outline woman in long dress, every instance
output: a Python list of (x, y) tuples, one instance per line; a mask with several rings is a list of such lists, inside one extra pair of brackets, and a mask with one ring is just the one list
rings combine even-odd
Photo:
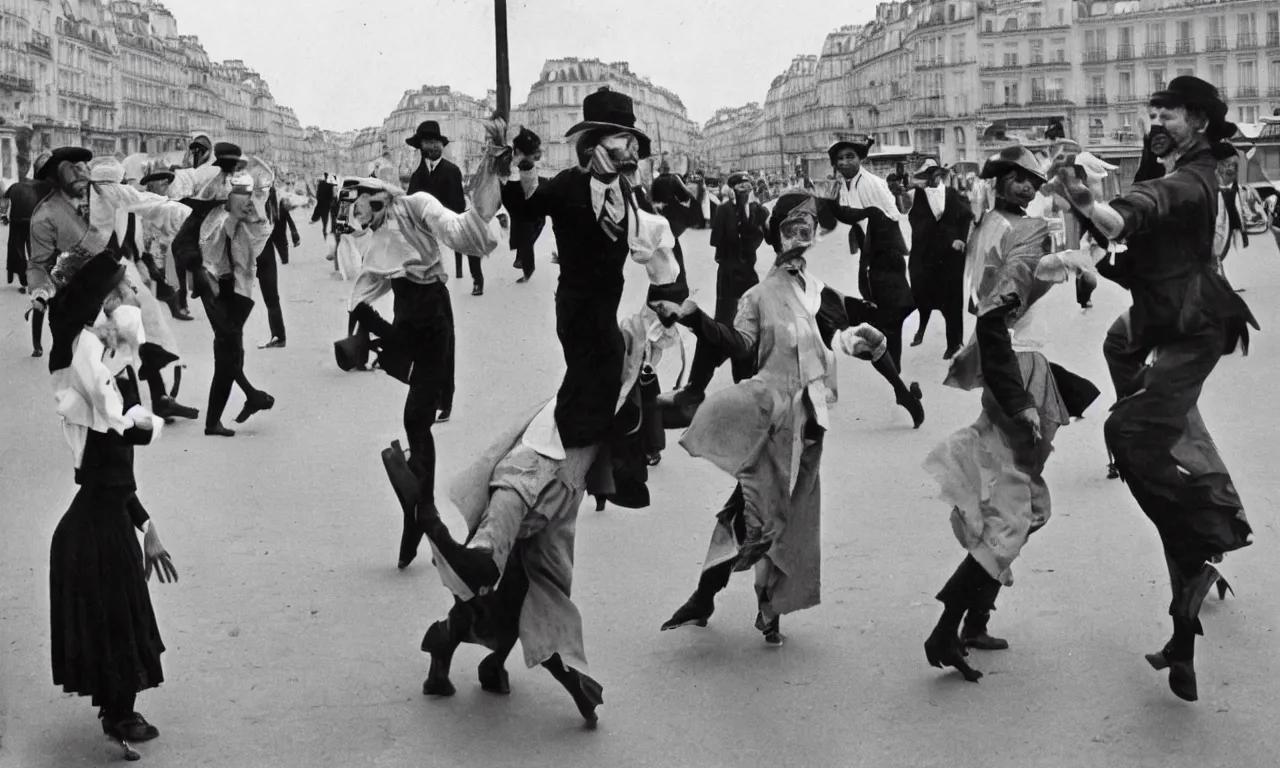
[[(131, 368), (145, 335), (133, 288), (123, 279), (125, 270), (106, 254), (94, 258), (52, 301), (66, 304), (52, 330), (54, 348), (65, 345), (71, 349), (69, 365), (53, 372), (54, 388), (64, 432), (73, 453), (79, 490), (53, 534), (50, 557), (51, 649), (53, 682), (66, 692), (92, 697), (107, 736), (124, 744), (130, 760), (138, 757), (127, 744), (155, 739), (160, 732), (135, 711), (136, 695), (164, 681), (160, 658), (164, 650), (146, 584), (154, 567), (161, 582), (176, 581), (177, 573), (138, 497), (133, 470), (133, 446), (150, 444), (163, 423), (140, 405), (136, 378)], [(134, 528), (146, 534), (141, 548)]]

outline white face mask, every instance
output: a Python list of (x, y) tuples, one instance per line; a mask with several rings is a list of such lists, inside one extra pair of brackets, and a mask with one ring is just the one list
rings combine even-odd
[(146, 340), (142, 320), (141, 310), (137, 307), (123, 304), (115, 309), (109, 319), (104, 315), (100, 316), (94, 327), (112, 327), (115, 333), (115, 345), (105, 351), (103, 362), (113, 376), (119, 375), (126, 367), (140, 361), (139, 348)]

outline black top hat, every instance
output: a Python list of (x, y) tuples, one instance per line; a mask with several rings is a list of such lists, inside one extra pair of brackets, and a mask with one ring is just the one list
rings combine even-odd
[(583, 102), (583, 120), (569, 129), (564, 135), (568, 136), (593, 128), (604, 128), (617, 129), (631, 134), (636, 137), (639, 143), (639, 158), (644, 159), (649, 157), (651, 145), (649, 137), (643, 132), (635, 127), (636, 120), (632, 99), (625, 94), (611, 90), (606, 86), (586, 96)]
[(860, 159), (866, 159), (870, 149), (876, 142), (875, 138), (869, 136), (864, 139), (858, 140), (838, 140), (829, 146), (827, 151), (830, 162), (834, 163), (837, 155), (841, 149), (850, 148), (854, 150), (858, 155)]
[(143, 176), (140, 182), (143, 186), (155, 182), (165, 181), (166, 182), (172, 182), (176, 175), (171, 171), (156, 171)]
[(449, 141), (448, 137), (441, 134), (438, 122), (429, 120), (421, 123), (414, 134), (406, 139), (406, 144), (415, 148), (419, 148), (421, 141), (425, 139), (433, 139), (438, 140), (444, 145), (448, 145)]
[(56, 173), (58, 166), (63, 162), (69, 162), (74, 163), (87, 162), (93, 159), (93, 154), (88, 148), (67, 146), (54, 149), (49, 158), (33, 175), (33, 180), (43, 180)]

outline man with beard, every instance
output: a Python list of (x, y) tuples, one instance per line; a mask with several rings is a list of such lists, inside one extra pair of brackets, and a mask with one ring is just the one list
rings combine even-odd
[[(396, 441), (382, 458), (402, 506), (403, 526), (397, 567), (404, 570), (416, 557), (424, 529), (440, 519), (434, 503), (436, 450), (432, 430), (443, 400), (451, 388), (452, 369), (449, 363), (454, 337), (454, 319), (447, 285), (448, 275), (443, 258), (446, 249), (482, 258), (497, 246), (488, 225), (502, 203), (498, 165), (505, 165), (503, 125), (489, 126), (490, 153), (478, 176), (474, 206), (465, 213), (455, 212), (428, 193), (406, 194), (380, 179), (355, 179), (357, 192), (349, 223), (355, 231), (345, 239), (358, 252), (363, 266), (350, 298), (351, 318), (360, 328), (357, 336), (334, 345), (339, 366), (346, 370), (356, 367), (369, 350), (369, 333), (378, 337), (380, 368), (409, 386), (402, 416), (410, 451), (407, 460)], [(388, 323), (370, 305), (390, 291), (394, 296), (394, 318)]]
[[(520, 185), (526, 198), (509, 194), (511, 215), (550, 216), (560, 259), (560, 274), (555, 298), (558, 335), (567, 368), (555, 405), (555, 421), (566, 449), (592, 445), (608, 437), (619, 389), (624, 346), (616, 320), (623, 287), (623, 269), (629, 256), (638, 259), (653, 251), (638, 242), (657, 218), (670, 234), (669, 225), (654, 214), (636, 178), (639, 162), (650, 155), (650, 139), (636, 127), (632, 98), (605, 88), (586, 96), (583, 105), (584, 120), (567, 131), (580, 158), (586, 161), (587, 172), (572, 167), (539, 187), (535, 170), (521, 171)], [(674, 274), (670, 285), (650, 286), (649, 296), (688, 296)], [(517, 166), (524, 157), (518, 152), (514, 153)]]
[(919, 318), (918, 330), (910, 346), (922, 345), (930, 316), (935, 309), (940, 310), (946, 326), (946, 348), (944, 359), (951, 359), (963, 345), (964, 315), (964, 290), (963, 281), (966, 244), (974, 217), (967, 202), (960, 193), (942, 183), (947, 170), (932, 159), (927, 159), (916, 172), (914, 177), (925, 185), (916, 189), (908, 212), (912, 233), (912, 248), (910, 258), (910, 283)]
[[(523, 271), (523, 276), (516, 281), (525, 284), (535, 271), (535, 245), (545, 225), (545, 217), (535, 216), (528, 217), (511, 213), (510, 218), (509, 247), (515, 252), (515, 266)], [(527, 129), (522, 129), (511, 144), (524, 155), (519, 166), (520, 171), (532, 171), (541, 157), (540, 142), (537, 136)], [(503, 189), (504, 205), (507, 205), (508, 190)], [(536, 183), (540, 187), (545, 181), (539, 177)], [(514, 194), (523, 195), (522, 190), (513, 190)]]
[[(26, 293), (28, 288), (28, 262), (30, 251), (30, 221), (36, 207), (53, 187), (47, 180), (41, 180), (41, 170), (51, 154), (44, 151), (33, 163), (33, 179), (16, 183), (6, 189), (4, 197), (8, 204), (6, 217), (9, 229), (6, 267), (10, 284), (16, 275), (20, 284), (20, 293)], [(33, 307), (31, 311), (32, 357), (43, 356), (42, 333), (44, 321), (44, 311)]]
[[(420, 192), (427, 192), (455, 213), (462, 213), (467, 209), (461, 171), (456, 164), (443, 156), (444, 147), (448, 145), (449, 138), (441, 134), (437, 121), (425, 121), (418, 126), (414, 135), (406, 139), (406, 143), (420, 152), (421, 162), (411, 178), (407, 192), (411, 195)], [(473, 284), (472, 296), (483, 296), (484, 282), (482, 262), (479, 257), (470, 256), (467, 260)], [(463, 279), (463, 253), (455, 253), (456, 278)]]
[(1228, 552), (1250, 545), (1251, 531), (1239, 495), (1195, 409), (1199, 395), (1220, 358), (1240, 345), (1247, 352), (1248, 325), (1257, 326), (1248, 308), (1213, 265), (1219, 183), (1211, 143), (1231, 137), (1236, 127), (1226, 120), (1227, 106), (1214, 86), (1193, 76), (1179, 76), (1151, 97), (1150, 150), (1165, 166), (1164, 176), (1135, 184), (1133, 190), (1108, 204), (1099, 202), (1074, 170), (1072, 157), (1061, 160), (1053, 187), (1110, 239), (1125, 239), (1129, 248), (1119, 266), (1133, 297), (1126, 336), (1109, 334), (1103, 349), (1120, 397), (1105, 424), (1104, 434), (1118, 473), (1161, 537), (1172, 588), (1172, 637), (1162, 649), (1145, 657), (1156, 670), (1170, 669), (1168, 687), (1179, 697), (1190, 702), (1199, 698), (1194, 664), (1195, 636), (1204, 632), (1198, 615), (1204, 598), (1220, 577), (1213, 565)]

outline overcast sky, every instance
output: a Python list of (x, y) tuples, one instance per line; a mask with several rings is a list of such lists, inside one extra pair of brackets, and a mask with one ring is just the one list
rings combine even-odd
[[(162, 0), (177, 19), (181, 34), (198, 34), (212, 59), (241, 59), (267, 79), (278, 102), (293, 107), (303, 124), (344, 131), (381, 124), (405, 91), (425, 84), (446, 85), (480, 98), (495, 85), (493, 2), (484, 0)], [(818, 54), (825, 34), (841, 25), (868, 21), (874, 14), (874, 0), (562, 0), (508, 0), (510, 63), (513, 105), (523, 103), (545, 59), (572, 56), (630, 63), (632, 71), (679, 94), (693, 119), (702, 124), (718, 108), (764, 100), (770, 80), (785, 69), (794, 54)]]

